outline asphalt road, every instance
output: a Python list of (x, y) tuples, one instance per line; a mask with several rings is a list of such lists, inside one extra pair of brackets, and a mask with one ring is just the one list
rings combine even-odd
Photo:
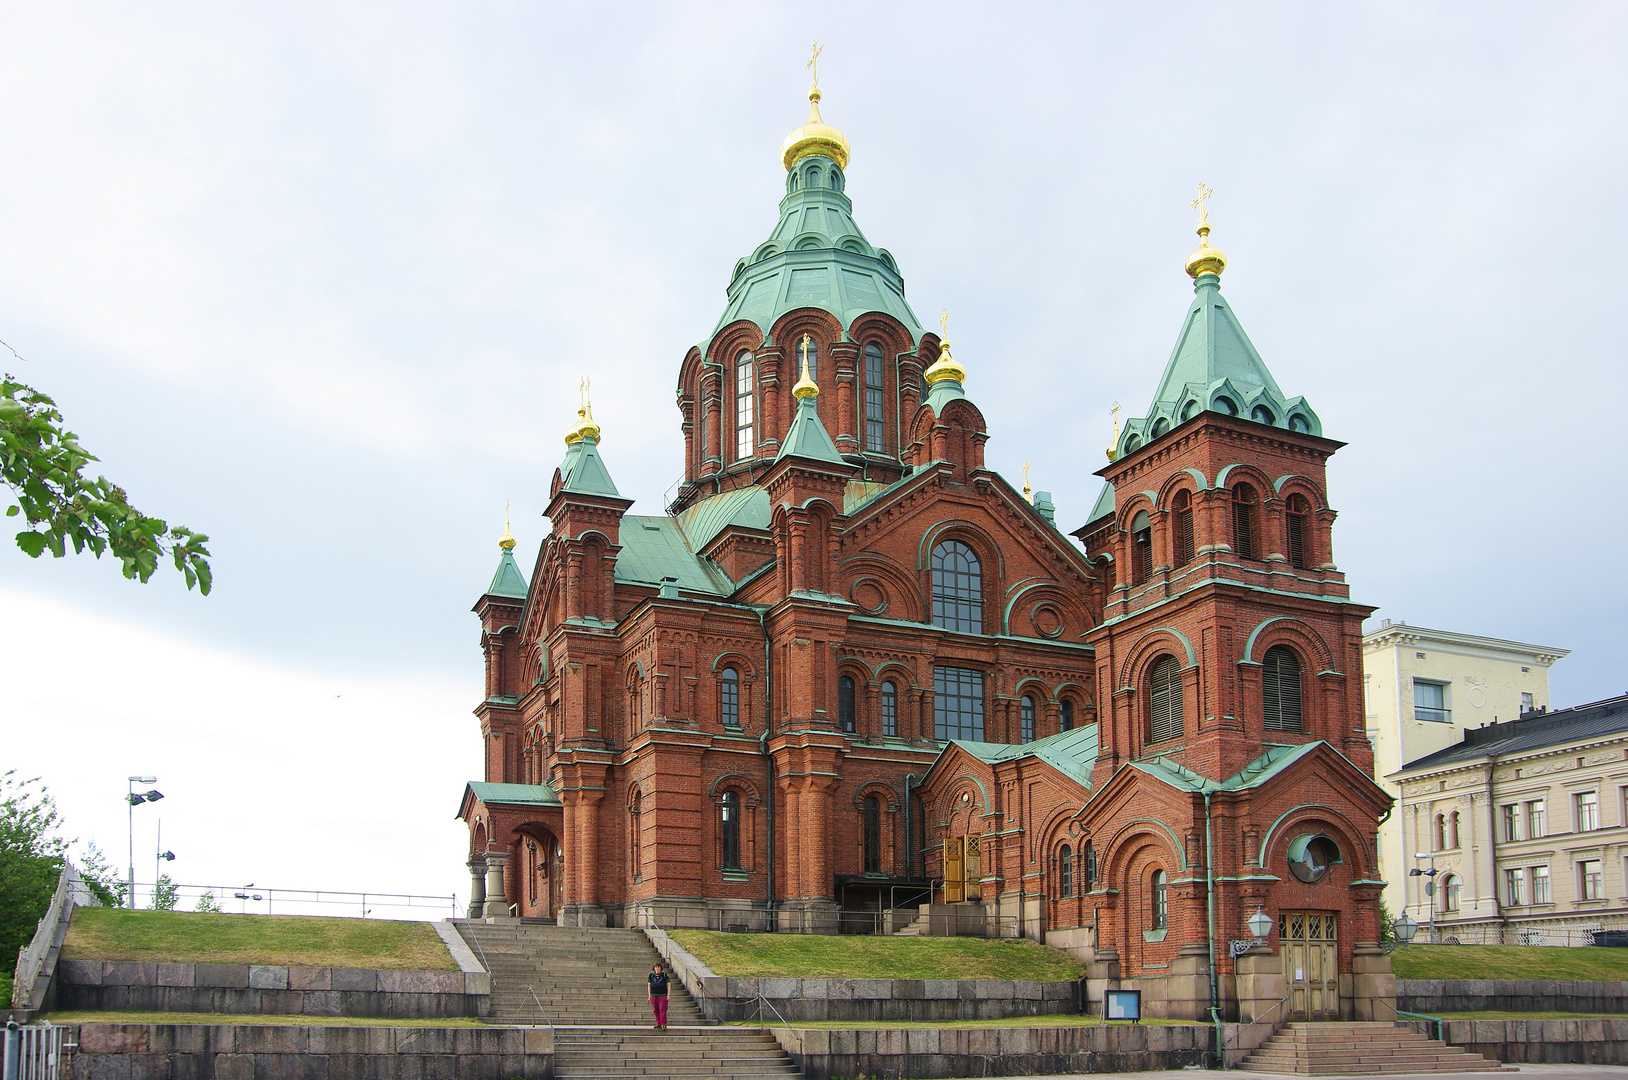
[[(1530, 1080), (1628, 1080), (1628, 1066), (1569, 1064), (1522, 1064), (1517, 1067), (1519, 1075)], [(1135, 1077), (1139, 1080), (1194, 1080), (1198, 1076), (1213, 1075), (1211, 1071), (1194, 1069), (1114, 1074), (1090, 1074), (1094, 1076), (1116, 1076)], [(1474, 1080), (1489, 1080), (1493, 1077), (1515, 1075), (1514, 1068), (1499, 1072), (1475, 1072), (1444, 1074), (1383, 1074), (1387, 1080), (1441, 1080), (1444, 1075)], [(1271, 1074), (1236, 1069), (1227, 1071), (1226, 1075), (1237, 1080), (1284, 1080), (1283, 1074)], [(1038, 1076), (1015, 1078), (1010, 1080), (1078, 1080), (1078, 1073), (1067, 1076)]]

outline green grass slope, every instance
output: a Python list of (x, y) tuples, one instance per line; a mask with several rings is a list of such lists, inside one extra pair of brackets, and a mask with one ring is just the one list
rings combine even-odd
[(1400, 979), (1498, 979), (1515, 980), (1538, 979), (1598, 981), (1628, 981), (1628, 948), (1519, 946), (1410, 945), (1398, 948), (1392, 955), (1393, 973)]
[(430, 923), (353, 918), (188, 913), (76, 907), (63, 948), (63, 959), (360, 968), (399, 970), (457, 970), (457, 965)]
[(696, 930), (671, 930), (669, 936), (721, 976), (883, 979), (993, 979), (1031, 981), (1063, 981), (1079, 978), (1085, 963), (1064, 952), (1029, 941), (1010, 939), (887, 937), (849, 935), (743, 934)]

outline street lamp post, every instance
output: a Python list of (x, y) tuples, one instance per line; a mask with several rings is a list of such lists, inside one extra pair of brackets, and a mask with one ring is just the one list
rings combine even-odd
[(1417, 877), (1422, 876), (1428, 879), (1425, 885), (1424, 891), (1429, 908), (1429, 920), (1430, 942), (1433, 944), (1437, 942), (1435, 927), (1436, 904), (1434, 898), (1436, 890), (1434, 879), (1439, 872), (1434, 863), (1434, 852), (1429, 853), (1415, 853), (1415, 859), (1428, 859), (1430, 863), (1429, 870), (1422, 870), (1417, 867), (1413, 868), (1409, 871), (1409, 877)]
[(162, 823), (160, 818), (157, 824), (157, 848), (155, 856), (154, 903), (155, 908), (158, 901), (158, 885), (159, 879), (162, 875), (162, 865), (164, 861), (173, 861), (176, 857), (173, 851), (168, 851), (163, 848), (162, 841)]
[(135, 889), (133, 828), (133, 810), (136, 805), (146, 802), (155, 802), (165, 797), (159, 791), (153, 790), (138, 794), (134, 790), (134, 784), (138, 782), (145, 784), (156, 783), (156, 777), (148, 775), (128, 776), (127, 798), (128, 826), (128, 898), (129, 906), (132, 910), (136, 908)]

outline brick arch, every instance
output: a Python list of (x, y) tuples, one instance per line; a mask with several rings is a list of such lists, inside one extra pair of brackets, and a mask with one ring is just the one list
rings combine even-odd
[[(862, 552), (839, 563), (839, 571), (848, 582), (850, 591), (862, 580), (869, 578), (876, 581), (884, 593), (884, 611), (891, 617), (911, 621), (922, 621), (917, 582), (893, 561), (873, 552)], [(902, 607), (902, 611), (895, 610), (895, 605)]]
[(1278, 478), (1273, 485), (1273, 490), (1277, 498), (1287, 499), (1290, 494), (1299, 493), (1306, 497), (1314, 510), (1325, 510), (1329, 508), (1325, 493), (1322, 488), (1309, 478), (1298, 474), (1290, 474)]
[(1287, 843), (1294, 835), (1312, 825), (1331, 836), (1339, 847), (1343, 860), (1351, 867), (1354, 881), (1373, 877), (1376, 871), (1362, 832), (1343, 812), (1329, 806), (1316, 804), (1301, 804), (1286, 811), (1278, 817), (1262, 837), (1257, 865), (1264, 870), (1272, 865), (1275, 849)]
[(752, 660), (744, 653), (737, 650), (728, 649), (717, 654), (711, 666), (711, 670), (714, 675), (720, 675), (724, 666), (734, 666), (743, 679), (750, 676), (755, 678), (758, 673)]
[(1174, 830), (1161, 819), (1150, 817), (1140, 817), (1121, 823), (1098, 852), (1099, 872), (1104, 879), (1120, 877), (1125, 871), (1128, 860), (1146, 845), (1162, 845), (1168, 862), (1176, 873), (1185, 873), (1188, 869), (1184, 847)]
[(1034, 612), (1046, 603), (1059, 608), (1063, 617), (1063, 626), (1055, 637), (1061, 638), (1067, 633), (1071, 623), (1076, 623), (1081, 631), (1090, 629), (1094, 624), (1078, 594), (1053, 580), (1039, 580), (1016, 586), (1008, 591), (1007, 600), (1002, 610), (1001, 629), (1003, 633), (1012, 634), (1013, 615), (1027, 608), (1027, 614), (1021, 617), (1032, 621)]
[(1156, 504), (1161, 508), (1167, 506), (1177, 490), (1185, 487), (1196, 494), (1210, 489), (1209, 481), (1201, 470), (1189, 467), (1176, 470), (1163, 482), (1157, 493)]
[[(979, 778), (966, 774), (962, 774), (951, 781), (943, 796), (935, 800), (938, 818), (934, 825), (941, 828), (949, 826), (951, 816), (961, 812), (960, 795), (964, 792), (972, 792), (977, 808), (987, 812), (990, 802), (987, 787)], [(974, 805), (969, 803), (969, 809)]]
[(1215, 486), (1217, 490), (1228, 489), (1240, 482), (1250, 482), (1257, 490), (1258, 496), (1263, 502), (1272, 495), (1275, 489), (1272, 479), (1257, 466), (1247, 463), (1233, 463), (1223, 468), (1217, 475)]
[(743, 807), (756, 805), (761, 800), (757, 786), (750, 778), (738, 773), (728, 773), (717, 778), (710, 787), (708, 793), (709, 801), (718, 803), (725, 791), (733, 790), (741, 795)]
[[(1005, 580), (1006, 570), (1001, 547), (994, 537), (984, 528), (966, 519), (954, 518), (939, 522), (924, 532), (918, 546), (918, 572), (931, 573), (931, 553), (941, 541), (957, 539), (969, 544), (978, 555), (982, 567), (995, 566), (997, 583)], [(986, 597), (991, 591), (986, 588)], [(1000, 592), (997, 584), (996, 596)]]
[(873, 679), (878, 683), (885, 681), (894, 681), (897, 689), (901, 694), (908, 689), (918, 689), (916, 674), (903, 662), (898, 660), (884, 660), (877, 665), (873, 672)]
[(1120, 531), (1129, 531), (1136, 513), (1143, 510), (1147, 511), (1151, 517), (1160, 510), (1157, 491), (1144, 490), (1131, 494), (1125, 501), (1124, 505), (1117, 510), (1115, 528)]
[(1014, 685), (1012, 696), (1018, 698), (1027, 695), (1035, 697), (1037, 706), (1055, 700), (1050, 690), (1040, 677), (1031, 675), (1020, 677)]
[(1181, 632), (1170, 627), (1161, 627), (1147, 632), (1128, 650), (1117, 679), (1118, 687), (1140, 688), (1154, 660), (1167, 653), (1174, 655), (1180, 663), (1184, 658), (1183, 670), (1189, 669), (1197, 664), (1196, 656), (1190, 640)]
[(1266, 618), (1252, 630), (1245, 643), (1243, 663), (1261, 664), (1266, 651), (1274, 645), (1287, 645), (1304, 659), (1309, 658), (1314, 662), (1308, 666), (1308, 674), (1314, 675), (1321, 672), (1336, 670), (1334, 652), (1320, 633), (1304, 621), (1286, 616)]
[(860, 785), (853, 794), (852, 800), (854, 807), (862, 809), (864, 799), (871, 796), (878, 797), (884, 810), (889, 812), (897, 810), (901, 803), (900, 795), (891, 784), (877, 779)]

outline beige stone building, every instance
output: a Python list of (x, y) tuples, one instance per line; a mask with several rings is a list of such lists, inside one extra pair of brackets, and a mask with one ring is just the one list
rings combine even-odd
[(1468, 943), (1589, 945), (1595, 930), (1628, 928), (1628, 695), (1624, 696), (1560, 711), (1531, 713), (1521, 720), (1465, 730), (1461, 742), (1412, 762), (1386, 779), (1398, 785), (1402, 795), (1394, 814), (1406, 851), (1431, 857), (1411, 860), (1415, 869), (1436, 871), (1434, 897), (1425, 891), (1430, 875), (1401, 876), (1402, 888), (1387, 889), (1393, 911), (1401, 906), (1424, 927), (1434, 918), (1437, 937)]
[[(1550, 707), (1548, 673), (1551, 664), (1569, 654), (1568, 650), (1424, 628), (1385, 620), (1379, 628), (1363, 636), (1366, 729), (1374, 750), (1376, 778), (1395, 799), (1400, 791), (1387, 777), (1420, 758), (1460, 743), (1468, 730), (1518, 719), (1522, 714)], [(1398, 916), (1409, 871), (1417, 865), (1412, 854), (1429, 849), (1405, 846), (1400, 815), (1393, 811), (1379, 828), (1379, 876), (1388, 883), (1384, 902)]]

